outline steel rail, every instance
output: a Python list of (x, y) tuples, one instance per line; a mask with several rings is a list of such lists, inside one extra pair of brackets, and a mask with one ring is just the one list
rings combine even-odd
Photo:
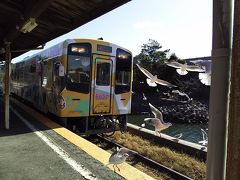
[[(144, 163), (145, 164), (149, 165), (151, 167), (167, 174), (171, 177), (178, 180), (191, 180), (193, 179), (189, 177), (174, 170), (159, 163), (137, 152), (130, 149), (129, 149), (134, 155), (135, 159), (137, 159), (137, 161), (140, 161)], [(119, 147), (125, 147), (111, 140), (100, 135), (96, 135), (98, 138), (112, 145), (112, 146)]]

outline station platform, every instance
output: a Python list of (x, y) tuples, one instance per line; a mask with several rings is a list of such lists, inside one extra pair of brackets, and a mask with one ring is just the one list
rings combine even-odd
[(17, 179), (65, 179), (105, 179), (152, 179), (151, 177), (133, 167), (126, 163), (119, 165), (121, 171), (114, 173), (112, 166), (113, 165), (105, 166), (111, 154), (55, 123), (49, 120), (36, 111), (30, 109), (25, 109), (23, 105), (19, 108), (14, 100), (11, 100), (10, 105), (10, 130), (4, 130), (4, 109), (2, 97), (0, 97), (0, 180)]

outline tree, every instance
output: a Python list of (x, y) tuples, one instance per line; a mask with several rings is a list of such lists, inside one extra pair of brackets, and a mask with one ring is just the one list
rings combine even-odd
[(138, 55), (134, 57), (135, 64), (136, 63), (137, 63), (151, 71), (153, 71), (153, 73), (156, 73), (156, 69), (161, 65), (163, 65), (165, 60), (167, 60), (167, 54), (169, 51), (169, 49), (165, 50), (159, 50), (163, 47), (155, 40), (151, 39), (149, 39), (148, 43), (142, 45), (141, 53)]
[[(141, 53), (134, 57), (134, 63), (137, 64), (138, 64), (146, 69), (154, 75), (158, 75), (158, 77), (162, 76), (160, 74), (162, 73), (160, 69), (164, 65), (164, 61), (168, 60), (167, 59), (167, 54), (169, 51), (169, 49), (165, 50), (161, 50), (162, 46), (156, 40), (150, 39), (149, 40), (146, 44), (143, 44), (142, 46)], [(137, 89), (139, 89), (137, 82), (144, 82), (146, 81), (146, 77), (140, 72), (136, 66), (134, 66), (134, 84)]]

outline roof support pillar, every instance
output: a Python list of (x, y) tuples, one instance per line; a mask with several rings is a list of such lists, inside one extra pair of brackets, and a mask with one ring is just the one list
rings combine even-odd
[(230, 73), (231, 47), (232, 43), (231, 39), (232, 29), (232, 0), (213, 0), (213, 27), (212, 50), (212, 65), (210, 97), (210, 107), (209, 112), (210, 116), (209, 123), (209, 132), (208, 136), (209, 138), (207, 158), (207, 180), (221, 180), (225, 179), (226, 171), (226, 156), (227, 134), (227, 129), (229, 106), (229, 93), (230, 79), (229, 81)]
[(9, 102), (10, 86), (10, 72), (11, 60), (10, 43), (11, 42), (5, 42), (5, 51), (6, 49), (5, 56), (5, 79), (4, 86), (5, 90), (4, 97), (5, 115), (5, 129), (9, 129)]

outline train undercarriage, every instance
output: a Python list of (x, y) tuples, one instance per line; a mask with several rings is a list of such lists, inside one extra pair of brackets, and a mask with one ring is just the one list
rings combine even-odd
[(127, 126), (127, 119), (126, 115), (110, 116), (104, 116), (100, 115), (98, 116), (83, 117), (67, 118), (59, 118), (60, 124), (65, 127), (72, 131), (76, 132), (81, 135), (100, 134), (104, 133), (108, 133), (112, 134), (116, 131), (122, 131), (126, 130)]

